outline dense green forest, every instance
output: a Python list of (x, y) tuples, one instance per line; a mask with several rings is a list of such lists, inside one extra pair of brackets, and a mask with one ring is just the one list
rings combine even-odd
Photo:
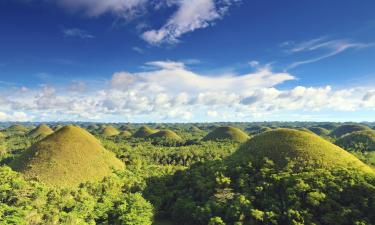
[(0, 141), (0, 224), (146, 224), (165, 225), (184, 224), (188, 225), (265, 224), (375, 224), (375, 132), (372, 124), (356, 124), (289, 122), (263, 123), (147, 124), (105, 124), (77, 123), (73, 125), (53, 123), (43, 124), (32, 123), (14, 124), (1, 124)]

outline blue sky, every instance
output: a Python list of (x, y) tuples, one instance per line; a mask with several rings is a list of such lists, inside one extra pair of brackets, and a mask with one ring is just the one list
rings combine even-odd
[(374, 120), (375, 98), (375, 23), (375, 2), (370, 0), (356, 1), (352, 0), (312, 1), (288, 0), (127, 0), (102, 1), (98, 0), (2, 0), (0, 4), (0, 105), (0, 120), (44, 120), (67, 120), (155, 122), (293, 120), (338, 121), (354, 121)]

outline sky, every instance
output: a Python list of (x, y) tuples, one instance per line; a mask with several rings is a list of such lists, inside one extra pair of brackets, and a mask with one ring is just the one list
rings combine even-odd
[(289, 0), (62, 0), (0, 0), (0, 121), (82, 121), (105, 122), (206, 122), (229, 121), (375, 121), (375, 13), (375, 2), (371, 0), (319, 0), (311, 1)]

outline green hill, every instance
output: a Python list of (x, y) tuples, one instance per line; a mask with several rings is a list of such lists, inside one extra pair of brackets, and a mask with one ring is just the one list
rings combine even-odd
[(28, 130), (25, 126), (17, 124), (13, 125), (12, 125), (5, 130), (6, 132), (17, 133), (26, 133)]
[(330, 132), (330, 131), (324, 128), (320, 127), (309, 127), (308, 129), (312, 132), (320, 136), (328, 136)]
[(248, 140), (249, 138), (249, 136), (241, 130), (237, 128), (229, 126), (223, 126), (215, 129), (204, 137), (203, 140), (203, 141), (207, 141), (224, 140), (232, 140), (238, 142), (244, 142)]
[(362, 151), (364, 152), (369, 151), (375, 151), (375, 131), (370, 130), (366, 130), (364, 131), (357, 131), (343, 136), (336, 141), (336, 144), (341, 147), (347, 150)]
[(120, 132), (118, 136), (125, 137), (127, 138), (132, 136), (132, 133), (126, 130), (121, 132)]
[(143, 126), (139, 128), (133, 135), (133, 137), (138, 138), (143, 138), (148, 137), (148, 136), (157, 132), (157, 130), (154, 130), (147, 126)]
[(339, 138), (340, 137), (347, 134), (357, 131), (361, 131), (372, 130), (368, 127), (363, 125), (357, 124), (347, 124), (340, 126), (333, 130), (330, 135), (333, 137)]
[(351, 154), (337, 146), (316, 135), (301, 131), (290, 129), (278, 129), (255, 136), (243, 145), (240, 148), (233, 156), (233, 158), (241, 160), (248, 160), (255, 164), (260, 162), (265, 158), (272, 160), (277, 166), (281, 167), (285, 166), (288, 162), (292, 161), (297, 168), (303, 168), (307, 166), (312, 166), (315, 168), (331, 168), (335, 167), (356, 168), (368, 172), (374, 172), (373, 170)]
[(159, 131), (150, 135), (149, 134), (149, 138), (153, 138), (154, 139), (158, 138), (170, 140), (182, 140), (180, 136), (175, 133), (174, 131), (168, 130), (163, 130)]
[(51, 128), (44, 124), (42, 124), (40, 125), (28, 133), (28, 136), (34, 138), (43, 138), (53, 133), (54, 132)]
[(113, 136), (115, 136), (121, 133), (114, 127), (110, 125), (103, 127), (100, 133), (102, 135), (108, 137)]
[(120, 126), (119, 130), (122, 131), (131, 131), (132, 129), (133, 128), (129, 125), (124, 125)]
[(85, 130), (76, 126), (70, 125), (64, 127), (33, 145), (11, 163), (11, 167), (15, 170), (22, 173), (27, 179), (35, 179), (52, 186), (67, 187), (76, 186), (83, 182), (100, 180), (104, 177), (110, 175), (113, 169), (121, 170), (124, 169), (123, 163), (114, 156), (114, 154), (104, 149), (98, 140)]

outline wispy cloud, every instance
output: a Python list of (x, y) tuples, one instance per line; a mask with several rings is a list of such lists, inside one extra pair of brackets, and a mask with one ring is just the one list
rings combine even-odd
[(145, 52), (145, 50), (139, 47), (135, 46), (134, 47), (133, 45), (132, 50), (140, 54), (144, 54)]
[(214, 21), (222, 18), (226, 12), (229, 6), (236, 2), (239, 2), (239, 0), (221, 0), (217, 1), (213, 0), (192, 0), (188, 1), (175, 1), (178, 5), (178, 9), (168, 20), (160, 29), (154, 29), (146, 31), (142, 34), (142, 38), (152, 45), (157, 45), (163, 43), (174, 43), (178, 42), (180, 37), (184, 34), (199, 29), (205, 28), (214, 24)]
[(321, 55), (316, 57), (304, 60), (297, 61), (290, 64), (286, 69), (292, 69), (302, 65), (317, 62), (324, 59), (335, 56), (348, 50), (355, 50), (362, 49), (374, 46), (374, 43), (368, 43), (354, 42), (349, 40), (343, 39), (338, 39), (330, 40), (325, 37), (322, 37), (299, 43), (288, 42), (288, 44), (283, 44), (283, 47), (288, 47), (287, 52), (291, 54), (296, 54), (306, 52), (310, 52), (325, 51)]
[(76, 28), (72, 28), (70, 29), (65, 29), (62, 31), (65, 37), (73, 38), (88, 39), (92, 39), (96, 37), (86, 31), (81, 29)]

